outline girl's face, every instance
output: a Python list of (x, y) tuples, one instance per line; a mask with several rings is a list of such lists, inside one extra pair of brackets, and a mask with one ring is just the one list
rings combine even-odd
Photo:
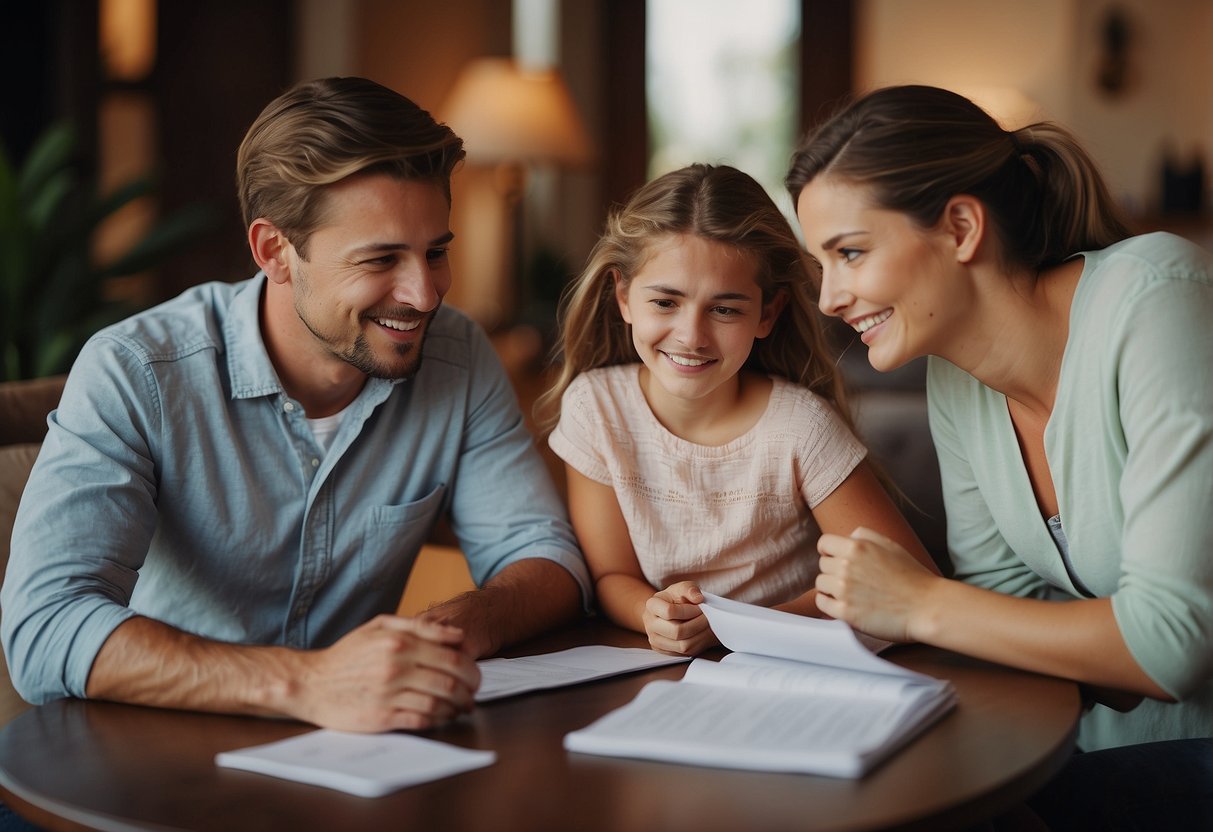
[(757, 269), (751, 256), (724, 244), (689, 234), (671, 234), (657, 240), (648, 249), (648, 259), (627, 284), (616, 278), (616, 296), (623, 319), (631, 325), (634, 346), (656, 383), (649, 392), (702, 404), (738, 394), (737, 375), (750, 354), (756, 339), (768, 335), (787, 297), (780, 292), (765, 305), (756, 278)]
[(857, 331), (869, 349), (869, 363), (879, 371), (890, 371), (923, 354), (940, 354), (964, 324), (965, 311), (972, 308), (955, 257), (948, 257), (948, 236), (941, 230), (923, 229), (903, 213), (874, 207), (863, 187), (821, 175), (805, 186), (798, 199), (797, 212), (809, 252), (819, 260), (823, 272), (819, 306), (824, 313), (839, 317)]

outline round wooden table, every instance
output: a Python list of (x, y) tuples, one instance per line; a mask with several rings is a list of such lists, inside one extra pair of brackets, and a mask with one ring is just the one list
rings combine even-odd
[[(561, 748), (564, 734), (629, 701), (645, 683), (657, 678), (680, 679), (685, 664), (486, 703), (470, 715), (424, 736), (456, 745), (497, 751), (495, 765), (371, 799), (214, 765), (215, 753), (276, 740), (313, 729), (300, 723), (61, 699), (28, 711), (0, 730), (0, 790), (11, 807), (48, 829), (313, 830), (519, 830), (572, 829), (584, 831), (840, 830), (960, 828), (998, 814), (1022, 801), (1061, 768), (1073, 749), (1081, 707), (1075, 683), (1009, 669), (920, 645), (891, 648), (884, 657), (915, 670), (952, 681), (960, 699), (956, 709), (861, 780), (717, 769), (571, 754)], [(538, 653), (586, 643), (645, 646), (642, 637), (601, 625), (586, 625), (532, 643), (512, 654)]]

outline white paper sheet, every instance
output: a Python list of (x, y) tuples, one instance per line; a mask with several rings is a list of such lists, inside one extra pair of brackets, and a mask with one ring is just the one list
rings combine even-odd
[(363, 797), (377, 797), (399, 789), (487, 766), (495, 762), (496, 754), (491, 751), (471, 750), (402, 733), (363, 734), (318, 730), (272, 743), (216, 754), (216, 764), (343, 791)]
[(660, 666), (689, 661), (689, 657), (667, 655), (645, 648), (624, 648), (601, 645), (590, 645), (544, 654), (515, 658), (497, 658), (481, 660), (478, 664), (482, 675), (481, 685), (475, 696), (475, 701), (484, 702), (525, 692), (569, 685)]
[(874, 653), (891, 644), (857, 633), (843, 621), (812, 618), (735, 601), (704, 592), (705, 602), (700, 605), (714, 633), (723, 645), (732, 651), (904, 677), (921, 677), (921, 675), (879, 657)]

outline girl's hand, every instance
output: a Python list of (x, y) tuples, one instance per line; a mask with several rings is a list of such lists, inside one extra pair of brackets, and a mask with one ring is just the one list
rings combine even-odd
[(937, 577), (896, 542), (872, 530), (860, 526), (849, 536), (823, 534), (818, 541), (821, 573), (816, 580), (817, 604), (821, 611), (878, 638), (895, 641), (912, 641), (916, 614), (920, 612), (924, 598)]
[(695, 582), (684, 581), (672, 585), (657, 593), (647, 600), (643, 616), (645, 630), (652, 648), (660, 652), (677, 655), (694, 655), (718, 643), (698, 605), (705, 599)]

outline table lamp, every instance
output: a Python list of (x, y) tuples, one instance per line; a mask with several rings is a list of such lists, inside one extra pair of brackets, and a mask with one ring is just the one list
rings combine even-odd
[(467, 309), (489, 329), (509, 319), (517, 293), (526, 293), (520, 210), (530, 166), (579, 167), (593, 161), (593, 147), (561, 73), (554, 68), (530, 69), (507, 58), (489, 58), (472, 59), (461, 71), (439, 115), (464, 141), (469, 164), (483, 166), (492, 170), (500, 218), (508, 227), (505, 234), (492, 234), (490, 212), (482, 205), (475, 222), (477, 247), (498, 236), (497, 263), (514, 272), (501, 278), (496, 303), (477, 314)]

